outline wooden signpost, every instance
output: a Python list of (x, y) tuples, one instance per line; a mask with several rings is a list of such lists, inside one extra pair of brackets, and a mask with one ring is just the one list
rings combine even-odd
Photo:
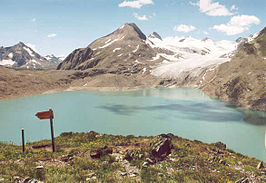
[(25, 151), (25, 147), (24, 134), (24, 128), (22, 128), (22, 148), (23, 154)]
[(52, 109), (49, 109), (49, 111), (45, 111), (36, 113), (35, 117), (36, 115), (39, 119), (43, 120), (41, 119), (50, 119), (51, 133), (52, 142), (52, 146), (53, 152), (55, 152), (55, 148), (54, 137), (53, 122), (54, 115)]

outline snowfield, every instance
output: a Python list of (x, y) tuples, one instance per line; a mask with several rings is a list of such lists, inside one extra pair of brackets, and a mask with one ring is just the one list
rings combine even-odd
[(11, 66), (15, 64), (16, 63), (12, 60), (10, 59), (8, 60), (0, 60), (0, 65)]
[(230, 61), (230, 59), (237, 47), (237, 43), (232, 41), (227, 41), (225, 40), (216, 42), (210, 39), (206, 38), (202, 40), (195, 39), (191, 37), (169, 37), (162, 40), (155, 38), (150, 38), (145, 42), (154, 48), (159, 48), (162, 50), (167, 50), (172, 52), (174, 54), (159, 53), (153, 60), (159, 59), (160, 57), (164, 57), (164, 61), (156, 68), (152, 72), (153, 75), (166, 78), (178, 78), (182, 72), (191, 72), (191, 74), (196, 76), (200, 74), (202, 69), (206, 69), (213, 68), (224, 62)]

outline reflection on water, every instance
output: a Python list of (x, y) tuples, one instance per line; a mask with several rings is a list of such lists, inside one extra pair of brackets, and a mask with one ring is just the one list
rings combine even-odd
[(253, 111), (240, 107), (238, 107), (232, 104), (228, 103), (226, 103), (226, 107), (232, 108), (235, 109), (244, 115), (243, 120), (248, 123), (255, 125), (266, 125), (266, 113), (258, 111)]
[(199, 104), (201, 103), (196, 104), (192, 104), (189, 102), (184, 102), (184, 104), (176, 104), (162, 105), (144, 106), (146, 107), (127, 105), (121, 105), (97, 106), (100, 108), (110, 111), (119, 115), (134, 115), (134, 113), (144, 111), (142, 110), (150, 111), (161, 112), (170, 110), (174, 112), (179, 112), (183, 114), (185, 118), (190, 119), (196, 120), (197, 119), (201, 121), (221, 122), (234, 121), (239, 121), (241, 120), (243, 116), (239, 113), (232, 112), (228, 111), (217, 111), (218, 107), (208, 104)]
[[(134, 115), (135, 112), (139, 112), (143, 110), (152, 111), (150, 110), (158, 111), (169, 110), (182, 112), (187, 118), (194, 119), (198, 119), (208, 121), (222, 122), (231, 121), (240, 121), (242, 120), (248, 123), (255, 125), (266, 125), (266, 113), (257, 111), (253, 111), (238, 107), (232, 104), (212, 99), (203, 92), (199, 90), (188, 88), (182, 88), (170, 90), (167, 88), (163, 88), (159, 89), (149, 89), (133, 91), (117, 92), (109, 92), (97, 93), (97, 95), (106, 96), (125, 96), (136, 97), (149, 96), (163, 98), (171, 99), (175, 99), (180, 102), (174, 104), (158, 105), (148, 106), (126, 105), (118, 104), (112, 105), (108, 105), (96, 106), (99, 108), (105, 109), (119, 115)], [(234, 110), (227, 110), (228, 107)], [(236, 113), (235, 110), (239, 112), (240, 113)], [(215, 103), (212, 101), (217, 101)]]
[(265, 113), (256, 111), (250, 111), (243, 109), (238, 110), (241, 112), (245, 115), (243, 119), (245, 122), (250, 123), (256, 125), (266, 125), (266, 117)]

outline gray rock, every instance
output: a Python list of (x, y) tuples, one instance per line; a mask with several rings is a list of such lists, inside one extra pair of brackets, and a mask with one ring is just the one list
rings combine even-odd
[(263, 169), (264, 168), (263, 161), (262, 161), (257, 165), (257, 169)]
[(125, 159), (128, 161), (130, 161), (134, 159), (143, 159), (144, 158), (144, 154), (139, 150), (128, 150), (127, 149), (126, 154), (124, 158)]
[(43, 170), (45, 168), (41, 165), (39, 166), (37, 166), (36, 169), (39, 170)]
[(150, 164), (146, 161), (142, 164), (142, 168), (147, 168)]
[(64, 155), (61, 157), (61, 161), (68, 162), (68, 161), (72, 161), (74, 158), (74, 154), (72, 153), (73, 154)]
[(24, 179), (22, 183), (39, 183), (39, 181), (35, 179), (31, 178), (27, 178), (25, 179)]
[(120, 176), (125, 177), (123, 176), (127, 176), (127, 172), (121, 172)]

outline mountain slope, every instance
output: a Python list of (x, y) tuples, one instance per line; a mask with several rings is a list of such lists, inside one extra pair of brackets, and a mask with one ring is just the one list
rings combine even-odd
[(213, 77), (207, 76), (205, 77), (209, 77), (209, 81), (205, 81), (201, 87), (207, 94), (211, 95), (238, 105), (247, 107), (254, 110), (258, 110), (266, 112), (266, 69), (265, 50), (266, 44), (265, 27), (258, 35), (255, 39), (249, 42), (244, 43), (230, 62), (222, 64), (212, 73)]
[(19, 43), (13, 46), (9, 47), (0, 47), (0, 65), (13, 68), (37, 69), (49, 69), (56, 68), (57, 64), (59, 63), (52, 62), (43, 57), (34, 51), (33, 49), (21, 42), (19, 42)]
[(64, 72), (53, 70), (15, 70), (10, 68), (6, 68), (0, 65), (0, 100), (5, 99), (16, 97), (26, 96), (40, 94), (51, 90), (56, 91), (61, 91), (68, 88), (70, 84), (73, 80), (73, 71), (64, 71)]
[[(135, 24), (125, 24), (112, 33), (93, 42), (86, 48), (75, 49), (57, 68), (59, 70), (91, 70), (98, 75), (107, 74), (113, 74), (125, 76), (147, 76), (159, 79), (159, 85), (166, 86), (170, 84), (177, 86), (182, 85), (185, 83), (193, 83), (207, 70), (212, 69), (221, 63), (229, 61), (237, 44), (236, 42), (225, 41), (215, 42), (207, 38), (202, 40), (198, 40), (191, 37), (173, 38), (162, 39), (158, 33), (154, 32), (147, 38)], [(166, 83), (165, 80), (171, 81)]]
[(57, 70), (68, 70), (73, 69), (80, 70), (84, 70), (92, 68), (99, 69), (103, 69), (105, 73), (127, 74), (126, 75), (141, 73), (149, 71), (154, 63), (148, 63), (157, 54), (150, 46), (145, 43), (146, 37), (141, 31), (135, 24), (126, 24), (121, 27), (112, 33), (93, 42), (86, 48), (81, 48), (74, 51), (58, 66)]

